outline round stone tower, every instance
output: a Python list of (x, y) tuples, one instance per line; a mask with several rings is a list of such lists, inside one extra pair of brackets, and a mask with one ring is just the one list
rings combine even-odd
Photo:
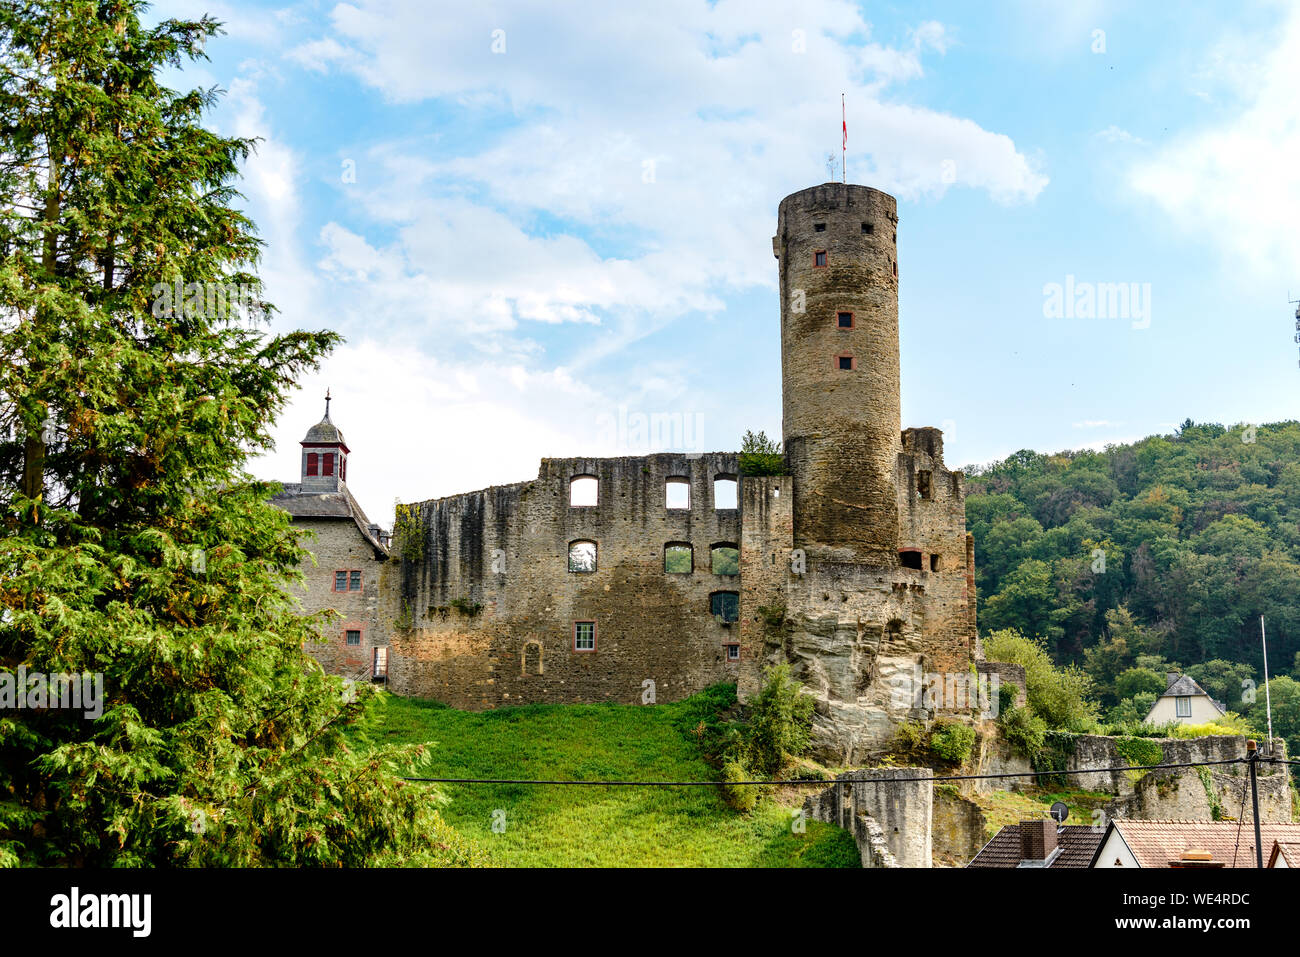
[(773, 247), (780, 270), (783, 409), (783, 441), (794, 482), (794, 545), (826, 558), (896, 565), (899, 532), (895, 472), (900, 446), (900, 398), (895, 197), (858, 185), (829, 183), (795, 192), (781, 201)]

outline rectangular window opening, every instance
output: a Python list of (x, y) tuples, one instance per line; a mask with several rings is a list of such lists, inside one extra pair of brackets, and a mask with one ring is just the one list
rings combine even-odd
[(901, 566), (910, 569), (921, 570), (922, 566), (922, 553), (918, 550), (909, 550), (899, 552)]
[(932, 496), (932, 473), (928, 470), (918, 470), (917, 475), (917, 489), (919, 497), (923, 500), (931, 500)]
[(358, 570), (351, 570), (349, 577), (349, 583), (348, 587), (350, 591), (358, 591), (362, 590), (362, 572)]
[(592, 621), (574, 621), (574, 651), (594, 651), (596, 647), (596, 623)]
[(333, 590), (337, 592), (346, 591), (347, 587), (348, 574), (346, 570), (336, 570), (334, 574), (334, 581)]
[(666, 509), (685, 510), (690, 508), (690, 485), (688, 481), (683, 479), (668, 479), (665, 486), (666, 502)]
[(851, 356), (837, 356), (837, 367), (841, 370), (850, 371), (854, 369), (854, 358)]
[(940, 556), (937, 554), (930, 554), (930, 570), (933, 572), (938, 572), (940, 567)]
[(1191, 702), (1190, 697), (1182, 696), (1176, 697), (1176, 715), (1179, 717), (1190, 717), (1192, 713)]
[(843, 329), (851, 329), (854, 325), (854, 313), (847, 311), (839, 311), (837, 314), (837, 327)]
[(728, 644), (726, 647), (728, 661), (738, 661), (740, 658), (740, 646), (737, 644)]
[(710, 599), (710, 608), (711, 614), (722, 622), (728, 624), (737, 621), (739, 617), (739, 592), (715, 592)]
[(359, 646), (361, 643), (361, 631), (357, 629), (348, 629), (345, 633), (345, 640), (347, 645), (352, 646)]
[(814, 267), (825, 267), (827, 264), (827, 254), (825, 250), (814, 251)]

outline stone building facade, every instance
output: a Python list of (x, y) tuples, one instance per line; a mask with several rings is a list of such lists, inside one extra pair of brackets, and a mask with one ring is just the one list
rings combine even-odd
[[(302, 476), (278, 501), (319, 534), (306, 606), (335, 607), (362, 624), (359, 646), (326, 644), (321, 660), (340, 673), (384, 648), (391, 689), (474, 709), (533, 702), (646, 702), (678, 700), (716, 682), (736, 682), (742, 701), (756, 692), (767, 667), (785, 661), (816, 698), (815, 744), (826, 759), (855, 764), (891, 738), (898, 721), (944, 713), (969, 714), (975, 702), (922, 696), (917, 676), (975, 674), (973, 551), (965, 528), (963, 476), (945, 468), (941, 432), (932, 428), (900, 429), (897, 220), (894, 197), (864, 186), (829, 183), (794, 193), (781, 202), (773, 245), (780, 273), (784, 475), (742, 477), (737, 453), (657, 454), (636, 457), (543, 459), (535, 479), (399, 507), (390, 550), (345, 490), (346, 447), (327, 417), (304, 441)], [(331, 488), (308, 472), (311, 449), (340, 458)], [(361, 594), (339, 599), (334, 576), (346, 566), (363, 568)]]

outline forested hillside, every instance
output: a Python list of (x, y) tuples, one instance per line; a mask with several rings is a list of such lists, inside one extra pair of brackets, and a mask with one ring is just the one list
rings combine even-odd
[[(1271, 675), (1297, 674), (1300, 648), (1300, 423), (1293, 421), (1252, 427), (1186, 423), (1175, 433), (1108, 449), (1047, 455), (1024, 450), (990, 466), (968, 470), (967, 521), (974, 538), (981, 633), (1008, 628), (1042, 638), (1057, 664), (1076, 663), (1092, 676), (1096, 700), (1118, 718), (1134, 718), (1164, 686), (1164, 670), (1185, 670), (1234, 711), (1251, 710), (1242, 700), (1243, 680), (1263, 681), (1259, 617), (1266, 616)], [(1290, 692), (1274, 683), (1274, 717), (1279, 692)]]

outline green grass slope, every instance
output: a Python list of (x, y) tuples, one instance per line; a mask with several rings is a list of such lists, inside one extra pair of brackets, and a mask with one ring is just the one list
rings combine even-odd
[[(493, 865), (534, 867), (563, 866), (854, 867), (860, 862), (852, 836), (838, 828), (808, 820), (805, 833), (794, 833), (791, 808), (765, 798), (751, 815), (741, 815), (726, 806), (716, 787), (643, 788), (588, 786), (417, 785), (428, 788), (449, 824), (487, 850)], [(353, 736), (358, 747), (386, 744), (426, 744), (426, 757), (409, 772), (418, 776), (563, 780), (718, 780), (718, 772), (702, 759), (690, 731), (727, 703), (727, 696), (713, 689), (680, 703), (642, 707), (625, 705), (534, 705), (477, 713), (460, 711), (429, 701), (380, 695)], [(493, 821), (504, 822), (504, 830), (494, 830)]]

